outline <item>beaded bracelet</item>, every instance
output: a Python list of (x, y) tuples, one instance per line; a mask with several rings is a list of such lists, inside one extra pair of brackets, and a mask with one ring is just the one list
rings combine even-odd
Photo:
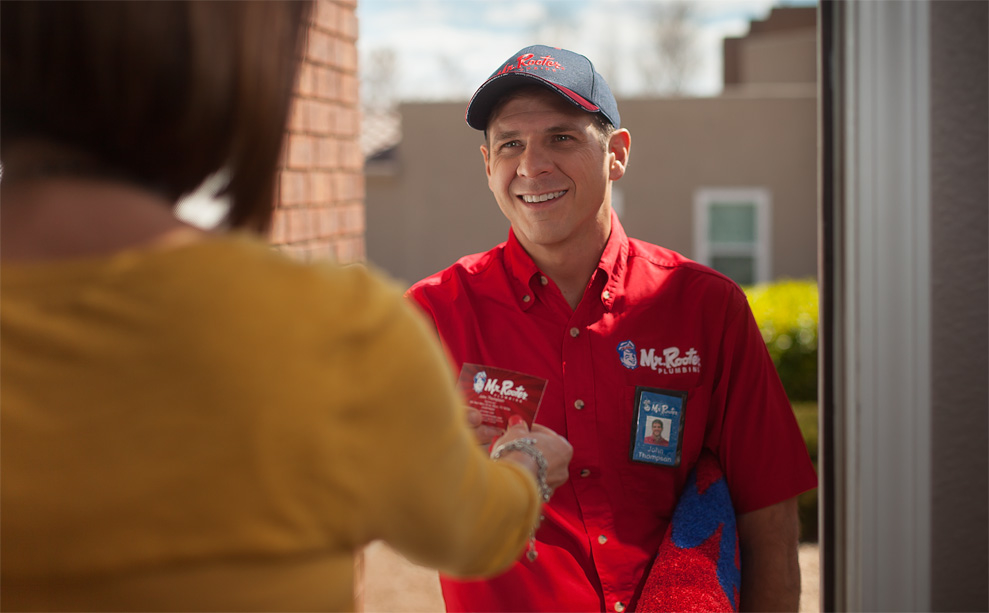
[[(494, 449), (491, 454), (492, 460), (499, 460), (504, 453), (511, 451), (520, 451), (529, 455), (534, 459), (537, 465), (537, 473), (536, 477), (537, 483), (543, 503), (549, 502), (553, 490), (548, 486), (547, 479), (548, 463), (541, 451), (536, 446), (536, 440), (532, 438), (519, 438), (501, 445)], [(530, 562), (534, 562), (538, 555), (535, 545), (535, 528), (530, 532), (528, 549), (526, 556)]]
[(503, 454), (512, 451), (520, 451), (532, 457), (537, 465), (537, 473), (536, 478), (542, 500), (545, 503), (549, 501), (552, 494), (552, 489), (548, 486), (547, 479), (548, 463), (541, 451), (535, 446), (537, 441), (533, 438), (519, 438), (500, 445), (492, 451), (491, 456), (492, 460), (499, 460)]

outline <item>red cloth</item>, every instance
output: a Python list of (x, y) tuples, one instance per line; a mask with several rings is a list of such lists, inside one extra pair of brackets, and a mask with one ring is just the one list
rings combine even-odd
[[(554, 493), (537, 536), (537, 560), (523, 560), (501, 577), (468, 583), (441, 578), (448, 611), (615, 610), (633, 605), (670, 520), (678, 497), (703, 447), (716, 451), (737, 511), (742, 513), (780, 502), (816, 486), (816, 476), (791, 409), (742, 291), (730, 280), (669, 250), (629, 238), (614, 215), (611, 237), (579, 306), (573, 311), (551, 279), (546, 281), (514, 236), (488, 252), (462, 258), (455, 265), (414, 285), (408, 293), (431, 317), (449, 351), (457, 374), (464, 362), (503, 367), (549, 380), (536, 420), (567, 437), (574, 448), (570, 480)], [(681, 462), (677, 468), (630, 462), (636, 385), (687, 391)]]
[(676, 612), (733, 612), (738, 611), (741, 567), (734, 510), (718, 462), (714, 455), (704, 450), (679, 501), (672, 520), (636, 604), (636, 612), (643, 613)]

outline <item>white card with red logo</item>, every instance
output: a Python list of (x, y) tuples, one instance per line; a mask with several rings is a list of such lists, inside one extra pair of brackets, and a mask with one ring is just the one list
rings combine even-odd
[(537, 413), (547, 381), (539, 377), (505, 369), (469, 363), (464, 363), (458, 381), (458, 386), (468, 405), (479, 410), (483, 416), (483, 424), (501, 428), (507, 428), (509, 416), (518, 415), (531, 427)]

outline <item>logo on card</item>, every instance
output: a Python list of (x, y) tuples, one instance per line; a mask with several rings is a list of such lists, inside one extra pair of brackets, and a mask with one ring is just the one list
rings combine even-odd
[(636, 355), (636, 349), (634, 343), (629, 340), (622, 342), (616, 347), (619, 354), (622, 365), (629, 369), (635, 369), (638, 365)]
[(662, 374), (700, 373), (701, 359), (696, 349), (692, 347), (685, 351), (675, 346), (658, 350), (654, 348), (642, 349), (636, 356), (636, 347), (632, 341), (628, 340), (619, 344), (617, 348), (622, 365), (629, 369), (635, 369), (640, 366), (648, 368)]
[(487, 378), (487, 375), (485, 371), (479, 371), (474, 375), (473, 382), (473, 389), (476, 394), (480, 394), (484, 389)]

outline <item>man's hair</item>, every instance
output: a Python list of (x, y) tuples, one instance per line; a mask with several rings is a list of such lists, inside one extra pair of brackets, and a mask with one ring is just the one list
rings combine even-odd
[(96, 158), (103, 169), (156, 191), (173, 201), (197, 188), (208, 176), (225, 169), (229, 180), (221, 193), (231, 196), (232, 206), (227, 219), (229, 226), (262, 229), (270, 222), (276, 164), (279, 158), (294, 82), (312, 2), (197, 2), (182, 0), (147, 2), (3, 2), (0, 24), (0, 137), (6, 144), (21, 139), (40, 139), (71, 147)]
[[(490, 126), (490, 119), (497, 116), (497, 115), (507, 103), (519, 97), (530, 94), (534, 92), (546, 92), (557, 93), (546, 86), (536, 83), (532, 83), (519, 86), (509, 91), (499, 98), (492, 107), (491, 111), (488, 117), (488, 121)], [(610, 138), (616, 129), (604, 115), (600, 113), (593, 113), (592, 118), (596, 127), (603, 144), (606, 146)], [(488, 128), (484, 132), (484, 139), (486, 143), (490, 145)]]

